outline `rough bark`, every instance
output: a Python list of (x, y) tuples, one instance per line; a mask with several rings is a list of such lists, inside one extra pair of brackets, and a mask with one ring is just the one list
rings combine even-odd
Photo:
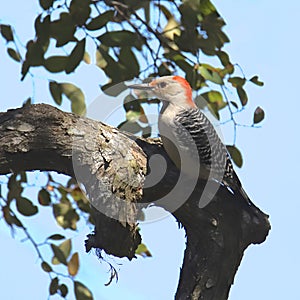
[[(63, 112), (48, 105), (40, 104), (13, 110), (0, 114), (0, 174), (31, 170), (54, 171), (75, 177), (84, 184), (91, 203), (94, 207), (95, 233), (90, 235), (86, 243), (87, 250), (94, 248), (104, 249), (108, 253), (121, 257), (125, 256), (131, 259), (141, 239), (135, 224), (138, 211), (143, 205), (161, 198), (169, 193), (174, 187), (180, 175), (165, 153), (159, 139), (137, 139), (114, 128), (98, 122)], [(206, 183), (199, 180), (184, 204), (174, 211), (169, 206), (170, 201), (158, 203), (171, 212), (184, 227), (187, 235), (187, 244), (177, 292), (176, 299), (193, 299), (218, 300), (227, 299), (231, 285), (245, 249), (251, 244), (262, 243), (267, 236), (270, 228), (268, 217), (255, 206), (235, 197), (227, 189), (219, 188), (212, 201), (203, 210), (198, 207), (199, 198)], [(163, 156), (168, 163), (166, 175), (154, 186), (144, 188), (150, 180), (156, 166), (153, 162), (149, 167), (150, 158), (157, 154)]]

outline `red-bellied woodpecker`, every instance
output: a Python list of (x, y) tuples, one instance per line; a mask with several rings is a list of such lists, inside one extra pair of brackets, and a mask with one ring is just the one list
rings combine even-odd
[(241, 185), (241, 183), (235, 172), (229, 155), (227, 151), (226, 147), (220, 139), (212, 124), (207, 118), (199, 109), (192, 100), (192, 90), (188, 82), (183, 78), (179, 76), (163, 76), (148, 83), (131, 85), (130, 88), (138, 90), (145, 90), (150, 95), (156, 97), (161, 100), (163, 104), (160, 112), (158, 126), (163, 145), (170, 158), (181, 171), (191, 176), (199, 176), (206, 179), (210, 178), (229, 188), (231, 192), (240, 194), (249, 204), (251, 202)]

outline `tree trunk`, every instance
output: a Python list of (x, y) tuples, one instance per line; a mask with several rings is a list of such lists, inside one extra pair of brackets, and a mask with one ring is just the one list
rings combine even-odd
[[(54, 171), (74, 177), (83, 184), (94, 210), (95, 232), (89, 236), (85, 244), (88, 252), (92, 247), (102, 249), (115, 256), (132, 258), (141, 239), (136, 226), (136, 218), (141, 208), (152, 201), (170, 211), (185, 228), (187, 236), (187, 244), (177, 292), (176, 299), (193, 299), (218, 300), (227, 299), (231, 285), (245, 249), (251, 244), (262, 243), (266, 238), (270, 229), (268, 217), (255, 206), (233, 196), (227, 189), (220, 187), (209, 204), (203, 209), (199, 209), (199, 199), (207, 182), (200, 180), (194, 184), (189, 194), (185, 194), (185, 189), (181, 188), (174, 198), (168, 199), (181, 176), (163, 149), (159, 139), (141, 139), (96, 121), (63, 112), (49, 105), (39, 104), (12, 110), (0, 114), (0, 175), (15, 172), (36, 170), (45, 171)], [(158, 155), (164, 158), (167, 163), (166, 172), (161, 180), (153, 185), (153, 174), (161, 169), (160, 163), (156, 164), (149, 159)], [(155, 201), (166, 197), (167, 201)], [(188, 195), (185, 200), (183, 195)], [(186, 187), (190, 186), (187, 181)]]

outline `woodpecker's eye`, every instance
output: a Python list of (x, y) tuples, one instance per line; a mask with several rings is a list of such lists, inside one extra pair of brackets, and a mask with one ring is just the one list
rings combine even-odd
[(159, 84), (158, 82), (158, 87), (161, 88), (162, 88), (166, 87), (167, 83), (165, 82), (160, 82)]

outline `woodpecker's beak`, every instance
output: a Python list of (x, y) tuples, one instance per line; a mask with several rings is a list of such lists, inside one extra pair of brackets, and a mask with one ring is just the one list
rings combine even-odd
[(140, 90), (151, 91), (155, 88), (152, 86), (148, 84), (150, 83), (142, 83), (144, 84), (139, 84), (129, 85), (128, 88), (136, 90)]

